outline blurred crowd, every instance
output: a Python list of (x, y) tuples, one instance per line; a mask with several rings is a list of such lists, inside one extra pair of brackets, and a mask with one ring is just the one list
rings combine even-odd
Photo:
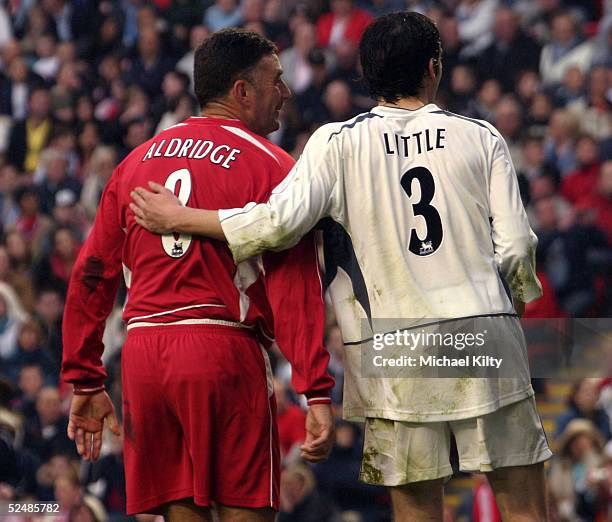
[[(437, 22), (442, 37), (444, 75), (437, 103), (446, 109), (493, 123), (505, 137), (516, 168), (522, 197), (539, 242), (537, 260), (545, 297), (527, 306), (527, 317), (609, 317), (611, 308), (612, 212), (612, 1), (606, 0), (61, 0), (0, 0), (0, 502), (15, 499), (58, 500), (63, 521), (124, 520), (125, 499), (120, 439), (107, 439), (102, 459), (93, 466), (80, 462), (66, 433), (70, 389), (57, 379), (62, 349), (61, 328), (62, 308), (71, 269), (93, 220), (100, 196), (114, 168), (130, 151), (156, 133), (199, 112), (193, 93), (193, 50), (211, 33), (226, 27), (243, 27), (265, 35), (278, 45), (285, 79), (295, 95), (283, 110), (281, 128), (269, 137), (297, 158), (314, 129), (327, 122), (347, 119), (375, 105), (359, 80), (358, 41), (373, 16), (404, 9), (425, 13)], [(383, 489), (357, 483), (361, 449), (361, 427), (340, 420), (342, 392), (342, 337), (330, 311), (326, 339), (337, 384), (333, 398), (339, 419), (337, 441), (329, 461), (312, 467), (299, 462), (297, 448), (304, 435), (304, 406), (290, 387), (290, 369), (279, 353), (274, 358), (283, 463), (281, 522), (381, 522), (390, 520), (388, 496)], [(549, 468), (553, 511), (558, 521), (602, 521), (612, 519), (612, 452), (611, 441), (612, 381), (589, 379), (577, 382), (552, 440), (557, 452)], [(109, 371), (108, 388), (120, 412), (120, 350), (126, 332), (121, 321), (122, 289), (105, 335), (105, 362)], [(474, 489), (456, 510), (447, 509), (446, 520), (497, 520), (486, 481), (476, 479)]]

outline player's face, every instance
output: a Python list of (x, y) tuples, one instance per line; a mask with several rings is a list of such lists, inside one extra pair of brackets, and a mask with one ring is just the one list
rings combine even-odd
[(285, 102), (291, 95), (291, 91), (282, 79), (282, 68), (276, 54), (272, 54), (262, 58), (253, 72), (253, 83), (256, 94), (252, 107), (252, 128), (259, 134), (264, 136), (278, 129), (280, 125), (280, 114), (282, 107)]

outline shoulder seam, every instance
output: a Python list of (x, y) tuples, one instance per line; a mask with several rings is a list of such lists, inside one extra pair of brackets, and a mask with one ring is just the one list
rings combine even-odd
[(280, 161), (272, 151), (268, 148), (266, 144), (261, 142), (258, 138), (254, 136), (250, 133), (239, 127), (232, 126), (228, 125), (222, 125), (219, 127), (226, 131), (240, 138), (246, 142), (256, 147), (270, 156), (276, 163), (280, 165)]
[(493, 137), (499, 139), (499, 136), (494, 133), (488, 126), (475, 119), (460, 115), (449, 111), (440, 110), (438, 111), (432, 111), (431, 114), (442, 114), (448, 117), (453, 117), (461, 119), (470, 122), (483, 128), (490, 132)]
[(334, 136), (341, 134), (342, 130), (353, 128), (359, 123), (371, 118), (378, 117), (382, 118), (384, 116), (370, 112), (366, 112), (368, 113), (363, 113), (357, 116), (350, 122), (344, 124), (336, 131), (330, 134), (328, 139), (328, 143)]

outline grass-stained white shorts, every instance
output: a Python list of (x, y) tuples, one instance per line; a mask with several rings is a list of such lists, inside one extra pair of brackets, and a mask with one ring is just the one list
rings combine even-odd
[(452, 475), (452, 469), (449, 461), (451, 433), (455, 436), (459, 456), (460, 470), (468, 472), (485, 472), (504, 467), (529, 465), (547, 460), (552, 457), (533, 396), (482, 416), (454, 421), (417, 423), (377, 418), (367, 418), (365, 422), (364, 446), (360, 477), (361, 481), (375, 485), (395, 486), (416, 482), (436, 479)]

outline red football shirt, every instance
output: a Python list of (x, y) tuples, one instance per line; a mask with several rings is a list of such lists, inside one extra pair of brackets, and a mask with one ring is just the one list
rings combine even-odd
[(106, 318), (111, 310), (122, 272), (129, 291), (123, 317), (129, 328), (159, 323), (208, 319), (237, 323), (254, 329), (263, 341), (274, 337), (293, 367), (293, 383), (297, 393), (306, 393), (310, 398), (326, 396), (334, 381), (326, 371), (329, 356), (323, 347), (324, 307), (314, 238), (309, 235), (291, 250), (267, 254), (236, 266), (226, 244), (212, 240), (176, 234), (155, 235), (138, 226), (129, 207), (131, 190), (152, 180), (172, 190), (186, 206), (211, 209), (240, 207), (251, 201), (264, 202), (293, 166), (293, 159), (280, 148), (250, 131), (238, 120), (194, 117), (159, 134), (135, 149), (115, 170), (104, 192), (91, 233), (82, 249), (72, 273), (65, 310), (63, 329), (64, 346), (62, 372), (65, 381), (84, 386), (101, 385), (106, 376), (101, 361), (103, 332)]

